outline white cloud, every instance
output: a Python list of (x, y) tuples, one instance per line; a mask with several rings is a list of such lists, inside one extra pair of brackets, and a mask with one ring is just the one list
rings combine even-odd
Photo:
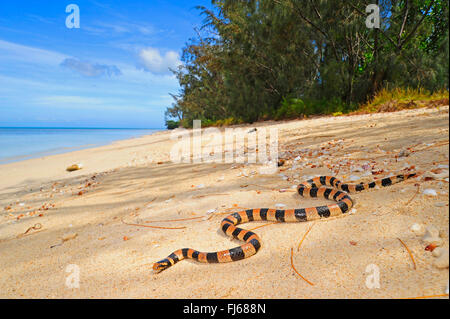
[(96, 111), (103, 110), (107, 111), (109, 110), (130, 111), (137, 112), (146, 110), (146, 107), (129, 105), (126, 99), (102, 97), (82, 96), (60, 95), (54, 95), (52, 96), (44, 96), (35, 98), (32, 104), (40, 106), (53, 107), (60, 109), (90, 110)]
[(60, 63), (63, 59), (69, 56), (56, 52), (33, 47), (26, 46), (6, 41), (0, 40), (0, 59), (4, 61), (8, 60), (12, 60), (30, 63), (34, 64), (39, 63), (49, 65), (55, 65)]
[(96, 77), (106, 75), (110, 77), (113, 75), (117, 76), (122, 74), (120, 70), (117, 66), (113, 65), (105, 65), (96, 63), (96, 64), (91, 63), (83, 61), (73, 58), (67, 58), (59, 65), (66, 67), (75, 71), (85, 76), (90, 77)]
[(147, 71), (158, 74), (163, 74), (170, 73), (169, 68), (175, 68), (181, 64), (178, 53), (174, 51), (167, 51), (163, 56), (158, 49), (154, 48), (144, 48), (139, 53), (139, 59), (140, 67)]
[(68, 105), (98, 105), (103, 104), (103, 100), (99, 98), (92, 97), (74, 96), (64, 96), (61, 95), (57, 96), (46, 96), (36, 99), (36, 104), (44, 105), (49, 106), (61, 104), (61, 106)]
[(152, 25), (148, 24), (144, 24), (124, 22), (120, 22), (108, 23), (100, 21), (96, 21), (90, 26), (83, 26), (83, 30), (87, 31), (94, 34), (109, 34), (109, 35), (113, 34), (117, 35), (140, 34), (146, 36), (155, 34), (157, 31)]

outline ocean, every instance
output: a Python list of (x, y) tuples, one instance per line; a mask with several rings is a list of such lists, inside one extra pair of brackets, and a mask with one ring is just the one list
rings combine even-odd
[(0, 128), (0, 164), (62, 153), (109, 144), (114, 141), (138, 137), (151, 134), (165, 129), (138, 129), (84, 128)]

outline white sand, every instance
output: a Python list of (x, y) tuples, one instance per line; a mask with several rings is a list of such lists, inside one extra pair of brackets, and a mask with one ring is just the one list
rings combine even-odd
[[(107, 146), (23, 161), (0, 166), (0, 298), (321, 298), (401, 298), (443, 294), (449, 278), (448, 268), (438, 269), (432, 264), (436, 260), (410, 228), (415, 222), (439, 228), (447, 247), (449, 230), (448, 181), (412, 179), (392, 186), (353, 195), (356, 212), (345, 217), (306, 223), (274, 224), (255, 230), (264, 243), (258, 254), (242, 261), (225, 264), (200, 264), (193, 261), (183, 261), (159, 274), (152, 273), (152, 263), (165, 257), (176, 249), (189, 247), (203, 251), (216, 251), (241, 244), (224, 236), (219, 229), (221, 219), (235, 206), (248, 208), (271, 207), (280, 202), (288, 208), (315, 206), (330, 202), (324, 199), (304, 199), (293, 191), (279, 192), (301, 182), (305, 176), (322, 174), (335, 175), (345, 181), (352, 175), (361, 176), (362, 172), (350, 172), (351, 165), (360, 167), (367, 162), (384, 171), (374, 177), (379, 178), (400, 172), (403, 167), (415, 165), (416, 171), (427, 172), (449, 163), (449, 121), (448, 106), (440, 109), (423, 109), (390, 113), (314, 119), (299, 121), (258, 123), (247, 128), (278, 128), (280, 156), (286, 159), (286, 164), (274, 175), (250, 174), (259, 169), (259, 164), (175, 164), (169, 161), (169, 152), (174, 143), (168, 132), (117, 142)], [(192, 218), (202, 216), (206, 218), (174, 222), (154, 223), (148, 225), (186, 228), (182, 229), (156, 229), (124, 225), (122, 221), (141, 224), (153, 220)], [(372, 264), (379, 268), (380, 288), (369, 289), (365, 283), (369, 275), (365, 269)], [(70, 265), (76, 265), (80, 272), (79, 288), (67, 288), (66, 281), (73, 271)], [(297, 270), (315, 285), (310, 285), (295, 274), (290, 264), (290, 248), (294, 248), (294, 263)], [(301, 149), (304, 166), (289, 171)], [(79, 162), (83, 163), (84, 169), (69, 173), (64, 168)], [(410, 256), (397, 238), (402, 239), (413, 255), (417, 268), (413, 268)], [(407, 147), (414, 152), (398, 160), (394, 157)], [(422, 195), (421, 190), (432, 188), (438, 193), (435, 197)], [(314, 225), (298, 252), (297, 246), (310, 225)], [(242, 225), (249, 229), (265, 224), (260, 221)], [(417, 193), (415, 183), (420, 183), (420, 191), (409, 204), (405, 205)], [(41, 229), (25, 231), (37, 223), (42, 225)], [(212, 209), (217, 210), (211, 219), (207, 212)], [(370, 181), (374, 176), (367, 176), (360, 181)], [(64, 236), (69, 239), (58, 246), (50, 247), (59, 244)], [(330, 152), (320, 157), (316, 152)], [(194, 187), (203, 184), (204, 188)]]

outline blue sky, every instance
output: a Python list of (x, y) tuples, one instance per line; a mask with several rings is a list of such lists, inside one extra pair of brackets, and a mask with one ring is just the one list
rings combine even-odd
[[(196, 4), (211, 7), (210, 1), (202, 0), (183, 1), (135, 0), (122, 1), (80, 0), (45, 0), (23, 1), (0, 1), (0, 126), (69, 127), (111, 127), (160, 128), (164, 126), (164, 110), (173, 103), (169, 93), (178, 93), (178, 81), (167, 69), (176, 66), (180, 63), (181, 51), (188, 39), (195, 36), (194, 27), (201, 27), (202, 18)], [(76, 4), (80, 11), (80, 28), (66, 28), (67, 8), (68, 4)]]

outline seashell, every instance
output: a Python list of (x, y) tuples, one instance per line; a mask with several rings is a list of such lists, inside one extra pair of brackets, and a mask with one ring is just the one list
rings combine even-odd
[(437, 247), (442, 246), (443, 242), (442, 238), (440, 238), (439, 230), (435, 227), (431, 225), (427, 227), (424, 236), (423, 234), (422, 240), (426, 245), (430, 245), (433, 244)]
[(446, 249), (443, 247), (437, 247), (432, 251), (432, 255), (436, 257), (440, 257), (445, 251)]
[(443, 171), (445, 172), (437, 173), (429, 172), (425, 172), (422, 177), (424, 178), (422, 179), (436, 179), (436, 180), (448, 178), (449, 176), (449, 171)]
[(351, 170), (353, 172), (362, 172), (365, 170), (363, 168), (359, 167), (352, 167)]
[(435, 260), (433, 264), (436, 268), (442, 269), (449, 268), (449, 250), (447, 249), (443, 249), (442, 254), (438, 257)]
[(411, 152), (409, 150), (405, 149), (401, 151), (398, 155), (398, 157), (405, 157), (409, 156)]
[(81, 169), (82, 169), (83, 165), (79, 163), (80, 164), (74, 164), (66, 168), (66, 171), (73, 172), (71, 171), (75, 171)]
[(417, 235), (415, 236), (423, 236), (425, 233), (426, 232), (424, 224), (414, 223), (410, 228), (411, 231)]
[(433, 189), (425, 189), (423, 192), (424, 195), (431, 196), (437, 196), (437, 192)]
[(447, 203), (445, 202), (436, 202), (434, 205), (437, 207), (443, 207), (447, 205)]

